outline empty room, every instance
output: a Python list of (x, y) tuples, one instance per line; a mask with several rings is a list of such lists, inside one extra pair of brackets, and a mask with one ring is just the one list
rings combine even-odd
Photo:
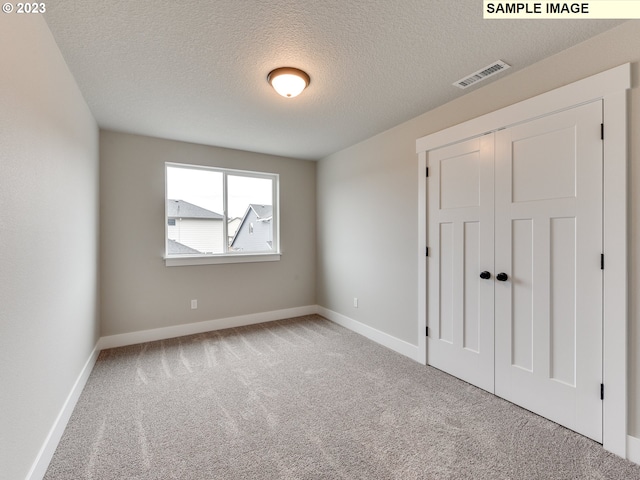
[(640, 2), (505, 2), (417, 0), (138, 1), (57, 0), (33, 3), (4, 2), (0, 22), (0, 479), (640, 479)]

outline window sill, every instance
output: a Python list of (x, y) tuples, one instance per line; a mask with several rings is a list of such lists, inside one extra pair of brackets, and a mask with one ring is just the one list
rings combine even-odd
[(254, 254), (211, 255), (186, 255), (182, 256), (176, 255), (169, 256), (164, 256), (165, 266), (189, 266), (198, 265), (221, 264), (244, 263), (267, 262), (280, 261), (281, 253), (268, 253), (260, 254), (256, 253)]

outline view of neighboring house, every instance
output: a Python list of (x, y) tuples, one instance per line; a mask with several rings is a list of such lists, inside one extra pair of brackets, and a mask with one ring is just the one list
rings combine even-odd
[(214, 212), (184, 201), (169, 199), (167, 203), (168, 240), (168, 254), (177, 254), (223, 253), (224, 249), (223, 224), (223, 216)]
[(266, 205), (250, 204), (230, 245), (230, 249), (234, 251), (250, 251), (254, 252), (271, 251), (273, 247), (273, 229), (272, 225), (273, 209), (271, 205)]
[(167, 251), (169, 255), (180, 255), (197, 254), (201, 254), (201, 252), (185, 245), (174, 240), (168, 238), (167, 245)]
[(241, 223), (242, 222), (242, 218), (238, 217), (233, 217), (235, 218), (229, 219), (227, 226), (228, 244), (230, 246)]

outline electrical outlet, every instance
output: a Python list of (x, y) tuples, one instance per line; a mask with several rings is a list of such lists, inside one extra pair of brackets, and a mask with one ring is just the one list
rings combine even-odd
[(191, 309), (196, 309), (198, 308), (197, 299), (192, 299), (191, 302)]
[(353, 303), (354, 308), (358, 308), (358, 299), (359, 298), (355, 297), (354, 296)]

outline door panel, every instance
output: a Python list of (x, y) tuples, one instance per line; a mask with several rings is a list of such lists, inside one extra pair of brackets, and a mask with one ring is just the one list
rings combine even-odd
[(533, 275), (532, 259), (533, 255), (533, 222), (528, 219), (519, 219), (512, 222), (513, 260), (511, 271), (512, 296), (513, 300), (512, 311), (511, 364), (527, 371), (533, 371), (533, 297), (532, 293)]
[(474, 207), (479, 205), (479, 170), (480, 166), (479, 161), (479, 151), (475, 151), (462, 155), (457, 155), (447, 158), (441, 158), (440, 163), (440, 209), (453, 209), (463, 207)]
[[(465, 311), (462, 317), (463, 321), (463, 348), (471, 351), (475, 353), (480, 353), (479, 344), (480, 323), (479, 310), (480, 303), (479, 290), (479, 262), (467, 261), (464, 264), (464, 301)], [(464, 232), (464, 259), (480, 259), (480, 222), (466, 222), (463, 224)]]
[[(513, 149), (512, 163), (513, 167), (513, 177), (512, 196), (513, 202), (526, 202), (536, 200), (543, 200), (575, 197), (576, 168), (575, 143), (574, 129), (571, 127), (515, 140), (512, 145)], [(573, 159), (573, 161), (556, 162), (556, 158)], [(531, 181), (541, 176), (544, 175), (544, 182)], [(549, 154), (552, 149), (554, 154)]]
[(439, 328), (434, 332), (439, 340), (449, 343), (453, 343), (453, 326), (455, 314), (454, 299), (455, 299), (454, 290), (454, 258), (455, 254), (454, 237), (454, 225), (451, 223), (443, 223), (439, 225), (440, 233), (440, 303)]
[(433, 253), (428, 266), (428, 309), (430, 332), (428, 340), (428, 363), (491, 392), (494, 388), (493, 280), (481, 280), (479, 275), (484, 269), (492, 272), (494, 240), (493, 209), (493, 134), (429, 152), (427, 161), (430, 172), (428, 206), (428, 237)]
[(550, 377), (557, 381), (563, 382), (570, 386), (575, 387), (576, 360), (575, 356), (576, 320), (576, 288), (575, 267), (576, 247), (575, 243), (576, 233), (576, 218), (552, 218), (550, 234), (551, 251), (550, 286), (550, 347), (551, 360)]
[(496, 217), (495, 232), (496, 272), (506, 272), (510, 278), (504, 282), (496, 282), (495, 293), (496, 360), (495, 371), (496, 394), (598, 441), (602, 441), (602, 405), (598, 394), (602, 377), (602, 273), (599, 262), (602, 251), (602, 146), (599, 130), (602, 119), (602, 104), (597, 102), (496, 132)]

